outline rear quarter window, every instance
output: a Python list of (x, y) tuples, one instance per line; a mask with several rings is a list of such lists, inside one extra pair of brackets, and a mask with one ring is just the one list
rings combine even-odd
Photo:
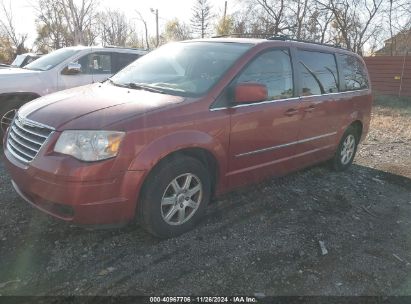
[(343, 80), (342, 86), (344, 91), (351, 91), (365, 89), (369, 88), (369, 83), (367, 75), (366, 70), (362, 62), (357, 58), (355, 56), (342, 54), (338, 54), (340, 61), (341, 69)]

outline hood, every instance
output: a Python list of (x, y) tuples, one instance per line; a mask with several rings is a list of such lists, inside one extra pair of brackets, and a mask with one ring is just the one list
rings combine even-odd
[(130, 117), (146, 113), (165, 106), (180, 103), (186, 99), (182, 97), (156, 93), (140, 90), (136, 90), (119, 87), (107, 83), (103, 84), (95, 84), (72, 89), (48, 95), (31, 102), (23, 106), (19, 111), (19, 116), (53, 127), (57, 130), (72, 129), (102, 129), (106, 126), (110, 125)]

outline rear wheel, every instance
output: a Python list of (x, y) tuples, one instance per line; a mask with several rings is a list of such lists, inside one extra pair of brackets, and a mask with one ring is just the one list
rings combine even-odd
[(359, 135), (357, 129), (352, 126), (348, 127), (341, 140), (335, 155), (332, 161), (333, 167), (336, 171), (342, 171), (347, 169), (352, 163), (354, 159), (357, 149), (359, 141)]
[(199, 221), (203, 216), (210, 198), (210, 177), (208, 172), (200, 161), (190, 157), (180, 157), (163, 163), (158, 166), (148, 178), (145, 184), (140, 202), (140, 216), (143, 227), (153, 234), (158, 237), (164, 238), (177, 236), (192, 229)]

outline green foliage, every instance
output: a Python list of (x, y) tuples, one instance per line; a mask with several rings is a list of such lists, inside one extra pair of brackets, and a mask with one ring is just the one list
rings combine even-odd
[(225, 35), (232, 34), (234, 30), (234, 20), (232, 16), (226, 16), (225, 18), (223, 17), (219, 20), (216, 26), (216, 34), (219, 35)]
[(186, 24), (182, 23), (180, 23), (178, 19), (175, 18), (175, 19), (168, 21), (165, 27), (164, 37), (167, 42), (170, 41), (176, 41), (187, 40), (192, 38), (190, 29)]

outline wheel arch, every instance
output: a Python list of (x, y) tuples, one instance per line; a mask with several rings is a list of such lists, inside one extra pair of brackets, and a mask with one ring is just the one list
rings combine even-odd
[(6, 93), (0, 94), (0, 111), (2, 111), (2, 109), (7, 108), (14, 103), (17, 103), (19, 107), (25, 103), (40, 97), (42, 97), (38, 94), (33, 92), (14, 92), (12, 93)]
[(356, 120), (352, 122), (348, 127), (352, 127), (356, 129), (358, 137), (358, 141), (359, 140), (362, 138), (363, 130), (363, 124), (360, 120)]
[(146, 173), (142, 185), (142, 190), (150, 175), (163, 163), (178, 156), (187, 156), (199, 160), (210, 173), (212, 188), (212, 194), (218, 192), (225, 182), (224, 177), (224, 171), (227, 165), (227, 159), (226, 150), (223, 145), (207, 133), (196, 131), (181, 131), (165, 136), (154, 141), (139, 152), (130, 165), (129, 170), (144, 170)]
[(204, 148), (200, 147), (186, 147), (172, 152), (167, 155), (158, 161), (152, 169), (149, 174), (153, 172), (156, 168), (160, 166), (165, 162), (169, 161), (175, 158), (187, 156), (187, 157), (191, 157), (201, 162), (205, 168), (209, 171), (211, 179), (211, 193), (214, 193), (216, 185), (218, 182), (220, 174), (219, 173), (219, 165), (217, 160), (215, 156), (208, 150)]

